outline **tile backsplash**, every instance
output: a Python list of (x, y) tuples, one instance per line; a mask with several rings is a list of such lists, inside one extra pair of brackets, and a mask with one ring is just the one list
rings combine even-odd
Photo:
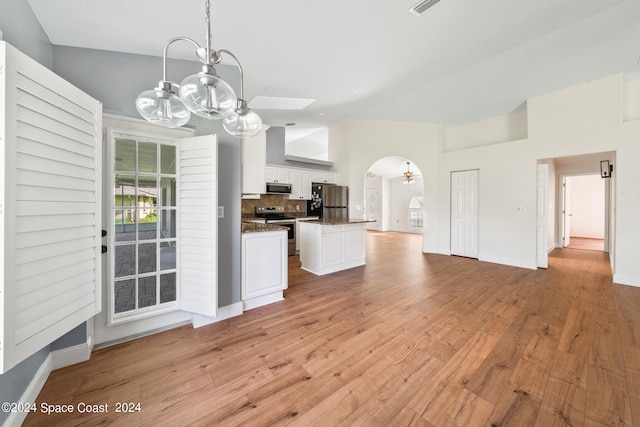
[(290, 216), (306, 216), (306, 200), (292, 200), (286, 199), (283, 195), (275, 194), (265, 194), (260, 195), (260, 199), (242, 199), (242, 217), (253, 217), (255, 212), (255, 207), (260, 206), (284, 206), (286, 214)]

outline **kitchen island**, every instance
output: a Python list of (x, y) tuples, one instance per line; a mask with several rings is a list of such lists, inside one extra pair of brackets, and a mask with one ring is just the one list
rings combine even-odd
[(243, 222), (242, 227), (242, 257), (241, 295), (244, 311), (282, 300), (284, 299), (283, 292), (288, 286), (288, 262), (287, 237), (288, 229), (274, 224), (266, 224)]
[(300, 254), (301, 268), (317, 275), (323, 275), (359, 266), (365, 265), (366, 261), (365, 252), (366, 228), (365, 226), (368, 220), (340, 219), (318, 219), (320, 220), (300, 221), (300, 232), (298, 236), (300, 240)]

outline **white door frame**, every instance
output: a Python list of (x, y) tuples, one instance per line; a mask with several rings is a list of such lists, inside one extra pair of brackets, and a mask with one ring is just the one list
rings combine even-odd
[(549, 165), (544, 163), (537, 164), (537, 197), (536, 230), (536, 244), (537, 266), (541, 268), (548, 268), (548, 199)]
[[(102, 271), (102, 311), (93, 318), (93, 338), (96, 345), (102, 346), (139, 336), (147, 335), (152, 331), (157, 331), (174, 327), (179, 325), (192, 323), (192, 314), (182, 311), (174, 311), (150, 318), (135, 321), (112, 326), (108, 326), (108, 310), (109, 310), (107, 294), (110, 284), (110, 271), (111, 267), (110, 255), (102, 258), (106, 263)], [(103, 114), (103, 126), (111, 131), (118, 131), (122, 133), (137, 135), (159, 139), (179, 139), (193, 136), (193, 130), (187, 128), (163, 129), (163, 134), (158, 134), (158, 127), (142, 120), (105, 114)], [(109, 158), (107, 147), (109, 143), (109, 132), (106, 132), (107, 138), (103, 144), (102, 158), (103, 188), (102, 194), (103, 202), (102, 226), (104, 230), (109, 230), (111, 226), (109, 220), (110, 192), (109, 187), (112, 179), (108, 164)], [(108, 246), (108, 255), (114, 248)]]
[[(597, 175), (597, 173), (591, 172), (586, 173), (577, 173), (563, 174), (559, 175), (558, 186), (559, 201), (557, 214), (558, 216), (559, 232), (558, 239), (559, 241), (557, 247), (561, 248), (568, 246), (570, 242), (569, 238), (566, 239), (566, 244), (563, 243), (563, 237), (565, 237), (565, 216), (564, 211), (566, 194), (564, 185), (567, 178), (579, 176)], [(604, 192), (605, 201), (604, 224), (604, 252), (609, 252), (610, 238), (610, 224), (611, 220), (610, 215), (611, 199), (612, 195), (610, 189), (610, 178), (605, 179)]]
[(478, 208), (479, 202), (478, 198), (479, 186), (479, 169), (471, 169), (473, 170), (455, 171), (451, 171), (450, 177), (450, 254), (479, 259), (479, 227), (478, 229), (479, 217)]
[(561, 219), (560, 223), (561, 231), (560, 235), (562, 248), (566, 247), (570, 245), (570, 235), (571, 225), (570, 227), (572, 213), (571, 210), (571, 205), (570, 176), (564, 175), (561, 180), (561, 205), (560, 203), (561, 211)]

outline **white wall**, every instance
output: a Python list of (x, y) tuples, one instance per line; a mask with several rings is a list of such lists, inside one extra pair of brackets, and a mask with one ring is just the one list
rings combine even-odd
[(449, 127), (445, 129), (445, 135), (443, 147), (443, 151), (453, 151), (475, 147), (507, 142), (519, 140), (527, 138), (527, 110), (522, 110), (511, 114), (493, 118), (479, 122), (453, 127)]
[[(640, 223), (635, 218), (640, 208), (640, 120), (623, 121), (623, 110), (627, 112), (632, 104), (623, 101), (638, 88), (633, 84), (624, 84), (622, 75), (614, 75), (527, 100), (527, 138), (510, 142), (479, 146), (473, 140), (464, 145), (472, 147), (448, 152), (443, 151), (445, 129), (443, 125), (372, 121), (348, 120), (330, 127), (329, 157), (348, 180), (354, 200), (362, 200), (363, 177), (369, 165), (379, 158), (390, 155), (399, 155), (413, 159), (424, 175), (425, 224), (423, 250), (427, 252), (450, 253), (450, 172), (457, 170), (479, 169), (479, 259), (488, 261), (536, 269), (536, 167), (538, 160), (600, 152), (616, 152), (615, 174), (616, 224), (614, 265), (616, 282), (640, 285), (640, 265), (635, 254), (635, 242), (640, 236)], [(503, 121), (493, 121), (495, 137), (506, 134)], [(490, 131), (486, 122), (481, 122), (483, 139)], [(473, 138), (472, 126), (465, 129), (466, 138)], [(522, 207), (522, 213), (514, 213), (515, 206)]]
[(364, 177), (372, 164), (381, 158), (389, 156), (400, 156), (411, 159), (422, 173), (423, 183), (423, 193), (425, 197), (425, 235), (434, 240), (438, 225), (435, 203), (428, 202), (427, 197), (434, 199), (437, 192), (437, 170), (434, 166), (439, 155), (443, 126), (436, 124), (405, 122), (357, 120), (346, 120), (333, 125), (329, 129), (329, 160), (334, 161), (334, 169), (340, 172), (340, 183), (350, 187), (350, 215), (355, 218), (362, 218), (362, 201), (364, 197)]
[(570, 236), (599, 239), (604, 239), (605, 203), (605, 180), (598, 175), (585, 175), (583, 176), (574, 176), (567, 178), (570, 182), (571, 214)]
[(625, 83), (624, 100), (624, 104), (623, 115), (624, 121), (640, 120), (640, 79)]
[(328, 154), (328, 128), (320, 128), (314, 129), (306, 133), (296, 133), (295, 128), (285, 127), (285, 155), (295, 156), (320, 160), (327, 160)]

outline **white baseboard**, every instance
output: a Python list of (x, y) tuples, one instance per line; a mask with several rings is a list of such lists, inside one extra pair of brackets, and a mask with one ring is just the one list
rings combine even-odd
[(639, 277), (627, 276), (617, 274), (613, 274), (613, 282), (617, 284), (627, 285), (629, 286), (640, 287), (640, 279)]
[(451, 255), (450, 249), (439, 248), (429, 247), (423, 246), (422, 251), (424, 253), (430, 253), (444, 255)]
[(89, 336), (86, 343), (84, 343), (74, 346), (51, 352), (52, 364), (52, 369), (58, 369), (89, 360), (93, 348), (92, 337)]
[(245, 300), (241, 303), (243, 303), (244, 311), (252, 309), (284, 300), (283, 291), (278, 291), (265, 295)]
[(224, 320), (233, 317), (237, 316), (242, 315), (243, 311), (243, 302), (238, 302), (233, 304), (226, 306), (218, 308), (216, 316), (215, 318), (194, 314), (192, 318), (192, 323), (194, 328), (198, 328), (204, 326)]
[(510, 259), (498, 257), (486, 256), (479, 257), (479, 261), (487, 262), (504, 265), (522, 268), (535, 270), (538, 268), (537, 263), (529, 263), (523, 262), (519, 260)]
[[(37, 398), (53, 368), (52, 367), (52, 357), (50, 353), (38, 369), (32, 380), (23, 394), (20, 399), (19, 402), (23, 404), (29, 403), (30, 404), (36, 403)], [(12, 412), (7, 419), (5, 425), (9, 427), (17, 426), (21, 426), (28, 414), (28, 412)]]
[(548, 254), (552, 252), (552, 251), (557, 247), (553, 244), (549, 246), (548, 249)]

